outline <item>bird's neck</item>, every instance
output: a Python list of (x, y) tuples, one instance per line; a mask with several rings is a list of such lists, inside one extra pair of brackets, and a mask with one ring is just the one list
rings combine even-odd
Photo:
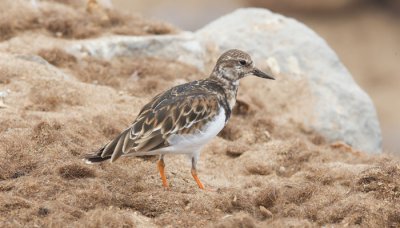
[(236, 102), (237, 93), (239, 84), (239, 80), (230, 80), (231, 77), (224, 75), (214, 71), (210, 76), (210, 78), (209, 79), (214, 81), (220, 85), (224, 90), (225, 94), (226, 94), (229, 105), (231, 110), (232, 110)]

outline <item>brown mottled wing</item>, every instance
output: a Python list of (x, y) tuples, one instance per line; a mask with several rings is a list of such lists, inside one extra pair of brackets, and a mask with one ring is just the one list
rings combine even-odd
[[(193, 132), (196, 127), (200, 127), (218, 114), (218, 98), (216, 94), (210, 94), (202, 88), (185, 88), (180, 92), (181, 87), (176, 87), (168, 91), (155, 97), (152, 101), (143, 107), (138, 116), (130, 128), (126, 129), (118, 138), (109, 143), (110, 146), (115, 148), (112, 153), (111, 158), (112, 162), (122, 155), (133, 154), (137, 152), (145, 152), (163, 148), (169, 146), (167, 140), (169, 136), (176, 133), (183, 134), (189, 134)], [(105, 157), (104, 151), (102, 156)]]

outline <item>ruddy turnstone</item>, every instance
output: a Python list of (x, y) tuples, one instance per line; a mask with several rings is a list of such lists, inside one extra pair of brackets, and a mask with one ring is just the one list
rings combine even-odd
[(169, 186), (164, 171), (165, 165), (163, 158), (167, 154), (188, 154), (191, 158), (191, 174), (200, 188), (205, 189), (197, 175), (196, 165), (199, 157), (201, 148), (218, 134), (225, 126), (230, 116), (235, 103), (240, 79), (248, 75), (253, 75), (263, 78), (270, 79), (274, 78), (256, 68), (249, 54), (236, 49), (232, 49), (222, 54), (211, 74), (208, 78), (179, 85), (157, 95), (147, 104), (142, 108), (133, 124), (94, 154), (86, 156), (85, 161), (89, 163), (95, 163), (107, 160), (115, 161), (122, 156), (160, 155), (158, 162), (158, 167), (164, 188)]

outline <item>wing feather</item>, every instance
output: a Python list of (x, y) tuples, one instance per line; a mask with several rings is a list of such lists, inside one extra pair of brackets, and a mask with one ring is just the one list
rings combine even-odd
[(172, 135), (180, 132), (189, 134), (192, 132), (189, 128), (194, 124), (199, 122), (208, 120), (214, 117), (218, 114), (217, 104), (218, 102), (217, 98), (209, 97), (206, 100), (206, 93), (202, 96), (198, 95), (194, 96), (187, 96), (182, 99), (175, 99), (175, 103), (168, 104), (164, 101), (164, 105), (150, 106), (148, 107), (155, 107), (155, 109), (146, 110), (142, 112), (142, 115), (138, 116), (139, 121), (136, 121), (131, 128), (130, 136), (129, 140), (132, 142), (126, 142), (125, 145), (124, 150), (126, 154), (134, 153), (139, 151), (144, 152), (169, 146), (167, 139)]

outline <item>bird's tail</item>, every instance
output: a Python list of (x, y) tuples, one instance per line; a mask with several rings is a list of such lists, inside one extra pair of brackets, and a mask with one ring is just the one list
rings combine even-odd
[(97, 163), (105, 161), (110, 159), (111, 157), (111, 155), (110, 155), (103, 157), (102, 158), (102, 154), (103, 152), (105, 147), (102, 147), (97, 153), (91, 154), (85, 156), (84, 161), (88, 164)]
[(84, 159), (85, 162), (89, 164), (102, 162), (111, 159), (111, 162), (115, 161), (118, 158), (123, 154), (123, 147), (125, 143), (123, 142), (128, 141), (130, 141), (125, 139), (130, 136), (129, 135), (129, 131), (130, 129), (128, 128), (118, 136), (111, 141), (96, 152), (97, 153), (87, 155)]

